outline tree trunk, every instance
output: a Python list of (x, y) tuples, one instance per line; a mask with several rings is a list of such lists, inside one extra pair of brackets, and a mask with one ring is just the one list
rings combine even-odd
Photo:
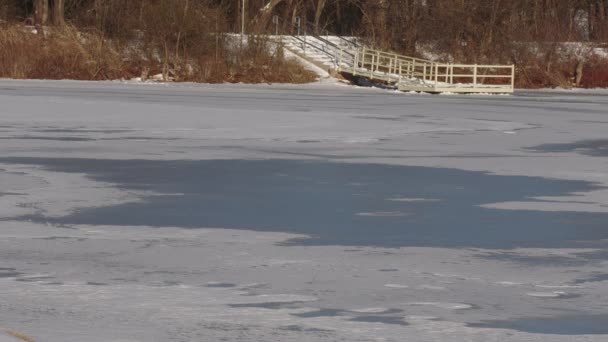
[(584, 62), (582, 61), (578, 61), (576, 66), (575, 73), (575, 85), (576, 87), (580, 87), (582, 80), (583, 74)]
[(65, 0), (53, 0), (52, 15), (52, 21), (54, 25), (59, 26), (63, 26), (65, 23), (64, 13), (65, 11)]
[(33, 4), (34, 8), (34, 15), (35, 25), (37, 26), (41, 26), (46, 25), (48, 21), (49, 11), (48, 0), (34, 0)]
[(378, 6), (378, 10), (377, 15), (378, 25), (381, 39), (380, 46), (382, 47), (386, 47), (390, 45), (387, 40), (388, 30), (387, 20), (388, 16), (389, 5), (389, 1), (385, 0), (377, 0)]
[(254, 21), (258, 21), (259, 18), (262, 23), (266, 23), (270, 17), (273, 11), (276, 6), (284, 1), (285, 0), (271, 0), (267, 2), (267, 3), (260, 11), (256, 16), (254, 20)]
[(320, 28), (319, 27), (320, 20), (324, 10), (326, 4), (326, 0), (318, 0), (315, 12), (314, 24), (316, 29)]

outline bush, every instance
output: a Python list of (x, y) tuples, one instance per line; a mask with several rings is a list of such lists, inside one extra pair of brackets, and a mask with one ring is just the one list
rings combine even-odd
[(585, 65), (581, 85), (586, 88), (603, 88), (608, 87), (608, 60), (597, 56), (593, 56)]
[(146, 34), (142, 37), (135, 34), (129, 39), (122, 37), (113, 39), (107, 38), (107, 34), (94, 30), (84, 33), (71, 26), (46, 30), (44, 35), (35, 33), (26, 27), (19, 25), (5, 25), (0, 31), (0, 77), (24, 79), (52, 79), (107, 80), (138, 77), (146, 70), (151, 75), (162, 73), (168, 80), (216, 83), (226, 82), (263, 83), (302, 83), (314, 81), (317, 76), (296, 62), (284, 59), (281, 54), (273, 53), (273, 43), (252, 36), (242, 48), (234, 43), (238, 36), (228, 36), (212, 33), (205, 34), (200, 31), (190, 28), (170, 35), (159, 31), (157, 27), (153, 34)]
[(123, 65), (120, 55), (107, 44), (97, 35), (81, 35), (78, 31), (71, 27), (50, 31), (44, 36), (33, 33), (23, 26), (9, 26), (0, 30), (0, 77), (13, 78), (98, 80), (119, 78), (124, 76), (123, 71)]

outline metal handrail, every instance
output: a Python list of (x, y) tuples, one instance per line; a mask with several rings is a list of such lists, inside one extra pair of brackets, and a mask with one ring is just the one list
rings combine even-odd
[[(326, 44), (326, 45), (334, 47), (335, 50), (339, 50), (344, 48), (340, 46), (329, 40), (324, 38), (320, 35), (316, 34), (313, 33), (311, 36), (320, 41)], [(304, 21), (304, 34), (306, 35), (310, 32), (306, 29), (309, 28), (311, 24), (305, 20)], [(297, 24), (294, 25), (299, 25), (301, 26), (297, 26), (298, 30), (302, 29), (301, 23), (302, 23), (301, 17), (297, 17)], [(340, 36), (334, 35), (337, 37), (356, 47), (357, 45), (347, 40)], [(330, 32), (326, 30), (326, 32), (328, 32), (329, 33)], [(354, 54), (352, 54), (353, 56), (354, 58)], [(313, 31), (314, 33), (314, 28)]]
[[(299, 16), (295, 23), (284, 20), (277, 16), (272, 19), (276, 26), (275, 31), (278, 34), (278, 27), (281, 23), (296, 30), (297, 34), (295, 34), (291, 31), (285, 33), (288, 35), (302, 43), (304, 47), (309, 46), (325, 54), (334, 60), (337, 65), (339, 56), (337, 52), (340, 52), (340, 59), (346, 57), (350, 57), (351, 61), (355, 59), (354, 51), (344, 48), (317, 34), (309, 35), (324, 44), (320, 46), (305, 38), (310, 34), (306, 26), (302, 27)], [(347, 40), (351, 46), (353, 43)], [(326, 49), (323, 45), (330, 48)], [(345, 38), (339, 37), (343, 40)]]
[[(358, 48), (362, 46), (355, 41), (352, 41), (345, 38), (326, 29), (321, 30), (327, 33), (326, 37), (327, 36), (332, 36), (336, 37), (340, 40), (345, 42), (351, 45), (355, 48)], [(303, 21), (301, 17), (296, 17), (298, 18), (300, 23), (304, 22), (303, 23), (307, 26), (306, 27), (312, 28), (313, 32), (319, 28), (313, 23), (304, 19)]]

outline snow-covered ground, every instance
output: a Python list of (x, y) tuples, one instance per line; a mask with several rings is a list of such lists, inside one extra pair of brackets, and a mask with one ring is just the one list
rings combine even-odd
[(11, 329), (41, 342), (118, 341), (605, 341), (608, 293), (608, 138), (608, 92), (522, 92), (512, 96), (433, 96), (345, 86), (328, 80), (312, 85), (177, 85), (0, 80), (0, 329)]

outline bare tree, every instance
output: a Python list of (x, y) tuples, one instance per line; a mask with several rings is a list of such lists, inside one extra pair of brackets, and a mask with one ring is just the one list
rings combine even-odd
[(320, 20), (323, 14), (327, 1), (325, 0), (317, 0), (316, 6), (315, 13), (314, 23), (315, 27), (319, 27)]
[(65, 0), (51, 0), (52, 2), (52, 23), (57, 26), (59, 26), (64, 25), (65, 21)]
[(65, 0), (33, 0), (34, 17), (34, 21), (37, 26), (43, 26), (49, 24), (49, 18), (53, 25), (59, 26), (64, 25), (65, 21)]
[(47, 24), (49, 16), (49, 4), (48, 0), (34, 0), (33, 4), (34, 12), (34, 17), (35, 25), (38, 26), (43, 26)]

